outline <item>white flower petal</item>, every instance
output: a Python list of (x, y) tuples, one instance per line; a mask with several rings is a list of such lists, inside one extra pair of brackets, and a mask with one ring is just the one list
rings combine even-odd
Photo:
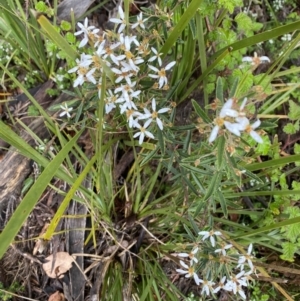
[(227, 116), (226, 113), (226, 111), (231, 109), (233, 104), (233, 98), (232, 100), (231, 98), (227, 100), (223, 106), (221, 110), (219, 115), (221, 119), (222, 118), (223, 118)]
[(154, 139), (154, 135), (150, 132), (149, 131), (145, 131), (146, 136), (147, 136), (152, 139)]
[(170, 108), (163, 108), (159, 110), (158, 109), (157, 113), (162, 114), (162, 113), (166, 113), (166, 112), (170, 111)]
[(189, 272), (181, 269), (176, 269), (176, 273), (177, 272), (181, 274), (186, 274)]
[(182, 257), (189, 257), (189, 254), (185, 253), (178, 253), (177, 256)]
[(123, 19), (125, 18), (124, 12), (121, 5), (119, 5), (118, 10), (120, 18)]
[(254, 122), (251, 126), (252, 129), (255, 129), (260, 126), (261, 122), (259, 119), (258, 120)]
[(250, 136), (257, 142), (261, 144), (263, 143), (263, 140), (260, 135), (256, 132), (252, 130), (250, 133)]
[(246, 104), (248, 99), (246, 98), (248, 97), (245, 97), (240, 107), (240, 111), (244, 111), (243, 110)]
[(219, 131), (219, 126), (216, 125), (216, 127), (215, 125), (210, 135), (208, 142), (211, 143), (216, 139)]
[(159, 72), (159, 70), (155, 67), (151, 65), (148, 65), (148, 67), (152, 70), (156, 72)]
[(239, 295), (244, 299), (246, 299), (246, 296), (244, 292), (240, 287), (238, 290)]
[(194, 273), (193, 276), (196, 284), (199, 285), (201, 283), (200, 280), (200, 279), (196, 273)]
[(180, 261), (180, 265), (184, 267), (184, 268), (188, 270), (189, 268), (190, 267), (181, 260)]
[(237, 123), (231, 123), (227, 121), (225, 121), (224, 124), (227, 130), (236, 135), (236, 136), (240, 136), (241, 134), (240, 135), (239, 124)]
[(123, 21), (119, 19), (115, 18), (112, 18), (108, 20), (113, 23), (119, 24), (123, 23)]
[(168, 63), (164, 69), (167, 70), (171, 69), (176, 63), (174, 60), (173, 62), (170, 62), (169, 65)]
[(227, 109), (222, 112), (222, 113), (226, 115), (222, 118), (224, 118), (225, 116), (232, 117), (238, 117), (239, 115), (239, 113), (235, 110), (231, 109)]
[(263, 56), (259, 57), (261, 62), (270, 62), (270, 59), (266, 56)]
[(247, 62), (252, 63), (253, 59), (252, 57), (247, 56), (242, 58), (242, 62)]
[(248, 118), (244, 117), (237, 117), (235, 120), (238, 122), (239, 126), (239, 130), (241, 131), (245, 130), (248, 126), (250, 122), (249, 122)]
[(157, 124), (161, 131), (162, 129), (163, 131), (163, 124), (161, 120), (157, 117), (156, 120)]

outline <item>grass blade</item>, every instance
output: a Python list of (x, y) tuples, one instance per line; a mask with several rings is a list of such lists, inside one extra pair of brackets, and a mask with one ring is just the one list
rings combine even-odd
[(56, 173), (58, 169), (80, 136), (82, 132), (78, 132), (76, 136), (74, 136), (49, 164), (42, 173), (35, 183), (30, 189), (20, 204), (17, 208), (7, 224), (5, 228), (0, 235), (0, 239), (1, 243), (0, 248), (0, 259), (4, 255), (10, 244), (18, 233), (24, 223), (33, 209), (42, 194)]

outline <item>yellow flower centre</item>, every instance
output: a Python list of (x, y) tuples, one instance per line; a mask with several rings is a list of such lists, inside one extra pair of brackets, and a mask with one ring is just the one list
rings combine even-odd
[(113, 51), (110, 47), (106, 47), (108, 48), (105, 48), (106, 53), (109, 55), (113, 53)]
[(253, 56), (252, 61), (254, 64), (255, 65), (259, 65), (261, 62), (260, 58), (258, 57), (254, 57)]
[(78, 74), (82, 75), (86, 75), (88, 71), (88, 69), (84, 67), (79, 67), (78, 70)]
[(96, 68), (101, 68), (101, 65), (100, 60), (98, 56), (92, 56), (93, 63)]
[(155, 110), (151, 115), (153, 119), (157, 118), (158, 114)]
[(194, 273), (194, 268), (193, 267), (189, 267), (188, 269), (188, 273), (189, 275), (193, 275)]
[(222, 127), (224, 123), (224, 119), (223, 119), (219, 117), (217, 117), (214, 121), (217, 126)]
[(166, 77), (166, 72), (164, 68), (162, 68), (158, 73), (159, 77)]
[(248, 125), (245, 130), (245, 132), (249, 134), (252, 130), (251, 125)]
[(104, 41), (104, 37), (102, 36), (98, 36), (97, 39), (98, 42), (100, 43)]
[(124, 88), (124, 90), (128, 92), (129, 90), (130, 92), (131, 88), (129, 85), (125, 85)]
[(128, 120), (132, 115), (134, 112), (134, 110), (128, 110), (127, 109), (126, 114)]
[(133, 58), (135, 56), (129, 51), (125, 51), (126, 58), (129, 60)]

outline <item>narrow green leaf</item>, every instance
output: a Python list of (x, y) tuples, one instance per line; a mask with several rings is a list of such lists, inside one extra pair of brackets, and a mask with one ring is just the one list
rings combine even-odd
[(75, 61), (75, 60), (78, 56), (76, 52), (68, 43), (65, 38), (64, 38), (56, 31), (54, 27), (50, 22), (44, 15), (40, 15), (37, 20), (38, 22), (46, 33), (47, 33), (50, 40), (54, 42), (57, 46), (65, 52), (65, 53), (70, 59)]
[(300, 21), (297, 21), (292, 23), (274, 28), (241, 40), (233, 43), (223, 48), (215, 53), (212, 57), (212, 59), (216, 58), (217, 57), (227, 49), (230, 49), (231, 52), (236, 51), (243, 48), (248, 47), (259, 44), (259, 43), (273, 39), (277, 38), (279, 36), (283, 36), (283, 35), (300, 29)]
[(221, 169), (223, 164), (225, 149), (225, 138), (224, 136), (220, 136), (218, 140), (217, 151), (217, 167), (220, 172)]
[[(49, 160), (46, 158), (36, 150), (33, 148), (24, 140), (15, 133), (4, 123), (0, 120), (0, 138), (2, 139), (18, 150), (20, 154), (24, 155), (25, 157), (29, 158), (46, 168), (49, 164)], [(70, 184), (74, 183), (73, 182), (72, 178), (64, 171), (63, 172), (62, 168), (58, 168), (56, 172), (56, 176), (62, 179), (63, 179)]]
[(191, 124), (190, 125), (174, 126), (173, 125), (172, 130), (177, 131), (182, 131), (193, 130), (195, 129), (195, 125)]
[(183, 225), (185, 230), (187, 233), (189, 237), (191, 242), (195, 241), (194, 240), (194, 236), (190, 229), (189, 228), (185, 223), (184, 225)]
[(248, 178), (249, 177), (253, 179), (257, 182), (261, 184), (263, 184), (263, 181), (255, 174), (251, 172), (247, 169), (245, 170), (245, 174)]
[(194, 213), (194, 217), (196, 217), (202, 210), (203, 208), (204, 210), (207, 209), (207, 205), (205, 201), (202, 199), (201, 199), (197, 202), (198, 204)]
[(247, 170), (252, 171), (254, 171), (267, 168), (276, 168), (277, 166), (284, 165), (292, 163), (299, 162), (300, 160), (300, 155), (293, 155), (285, 157), (284, 157), (277, 159), (270, 160), (263, 162), (255, 163), (247, 165)]
[(199, 87), (200, 83), (206, 79), (206, 78), (215, 67), (230, 53), (229, 48), (225, 50), (215, 59), (215, 60), (212, 64), (208, 66), (205, 70), (191, 85), (185, 92), (181, 97), (178, 103), (180, 103), (186, 99), (193, 91)]
[(157, 183), (157, 180), (161, 172), (161, 168), (162, 166), (161, 162), (160, 162), (157, 167), (155, 173), (150, 179), (147, 186), (145, 187), (146, 193), (143, 200), (143, 203), (138, 206), (137, 207), (135, 212), (138, 213), (142, 211), (146, 206), (149, 202), (150, 197), (153, 192), (154, 187)]
[[(59, 207), (55, 215), (52, 219), (50, 224), (46, 232), (43, 237), (46, 240), (50, 240), (61, 218), (69, 204), (69, 203), (80, 186), (82, 182), (86, 177), (88, 173), (93, 166), (96, 161), (99, 157), (99, 153), (96, 153), (88, 163), (82, 172), (74, 182), (63, 201)], [(105, 214), (106, 213), (106, 209), (104, 203), (101, 203), (101, 214)]]
[(187, 131), (186, 132), (186, 138), (184, 140), (183, 148), (183, 152), (187, 152), (190, 144), (191, 138), (191, 131), (189, 130)]
[(235, 198), (243, 196), (254, 196), (252, 197), (259, 196), (268, 196), (277, 195), (281, 196), (288, 195), (298, 195), (300, 194), (300, 190), (283, 190), (267, 191), (263, 191), (257, 190), (259, 191), (251, 191), (237, 192), (225, 193), (223, 194), (227, 197), (225, 198)]
[(288, 219), (284, 221), (273, 224), (268, 226), (262, 227), (258, 229), (243, 233), (237, 236), (235, 236), (235, 240), (237, 238), (241, 238), (250, 236), (263, 233), (269, 231), (276, 229), (278, 229), (282, 227), (292, 225), (298, 223), (300, 223), (300, 217), (296, 217), (294, 218)]
[(200, 182), (196, 175), (193, 173), (191, 173), (192, 176), (198, 188), (201, 192), (201, 194), (204, 194), (205, 190), (203, 186)]
[(165, 144), (163, 135), (161, 130), (159, 129), (158, 128), (157, 135), (158, 141), (160, 149), (163, 155), (165, 152)]
[(230, 90), (229, 97), (231, 98), (235, 96), (236, 91), (239, 84), (239, 78), (237, 77), (235, 78)]
[(196, 196), (200, 195), (199, 194), (192, 183), (191, 182), (187, 177), (183, 176), (182, 177), (182, 178), (184, 181)]
[(228, 212), (227, 207), (226, 200), (223, 195), (221, 191), (219, 190), (217, 190), (217, 196), (221, 206), (222, 211), (226, 219), (228, 218)]
[(217, 81), (216, 92), (216, 98), (220, 100), (223, 104), (224, 100), (223, 86), (223, 82), (221, 77), (218, 77)]
[(196, 27), (195, 20), (191, 19), (189, 23), (189, 27), (191, 31), (193, 39), (197, 38), (196, 37)]
[(219, 183), (218, 184), (220, 177), (220, 173), (218, 172), (216, 172), (212, 178), (210, 183), (206, 191), (206, 193), (203, 199), (204, 199), (205, 202), (213, 193), (215, 193)]
[(192, 104), (194, 108), (194, 109), (198, 116), (202, 118), (204, 122), (208, 123), (208, 124), (212, 122), (206, 113), (194, 99), (192, 99)]
[(173, 83), (165, 98), (167, 101), (171, 100), (178, 88), (178, 87), (182, 81), (182, 79), (179, 79), (174, 85)]
[(185, 11), (184, 13), (181, 17), (178, 23), (173, 30), (169, 36), (167, 40), (159, 52), (164, 54), (161, 56), (165, 57), (176, 41), (180, 36), (183, 31), (188, 25), (190, 21), (194, 16), (197, 11), (197, 10), (202, 2), (202, 0), (193, 0)]
[(188, 218), (191, 225), (195, 234), (198, 235), (198, 233), (200, 230), (198, 227), (198, 226), (194, 219), (190, 214), (188, 217)]
[(148, 163), (156, 154), (158, 149), (155, 149), (153, 150), (147, 154), (145, 158), (144, 158), (140, 164), (141, 167)]
[(189, 165), (191, 164), (180, 163), (180, 166), (192, 172), (194, 172), (198, 174), (206, 175), (210, 175), (212, 174), (208, 171), (203, 169), (200, 169), (196, 167)]
[(56, 156), (49, 164), (42, 173), (35, 183), (30, 189), (20, 204), (17, 208), (4, 229), (0, 235), (0, 259), (4, 255), (10, 244), (19, 231), (42, 194), (52, 179), (70, 151), (80, 136), (82, 131), (74, 136), (67, 144)]

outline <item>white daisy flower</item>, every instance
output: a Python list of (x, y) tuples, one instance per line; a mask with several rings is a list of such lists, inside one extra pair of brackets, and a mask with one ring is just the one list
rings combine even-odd
[(219, 249), (217, 249), (213, 252), (218, 253), (220, 253), (224, 256), (226, 256), (226, 250), (230, 249), (232, 246), (232, 244), (228, 244), (228, 245), (223, 244), (221, 248)]
[(210, 135), (209, 139), (209, 143), (213, 142), (217, 137), (219, 131), (222, 126), (224, 125), (228, 131), (238, 136), (240, 136), (240, 132), (239, 125), (236, 123), (231, 123), (225, 120), (226, 117), (238, 117), (240, 112), (236, 112), (238, 111), (232, 109), (233, 104), (234, 102), (232, 98), (231, 98), (226, 101), (221, 109), (221, 110), (218, 117), (214, 120), (215, 125)]
[(140, 124), (136, 124), (136, 126), (140, 131), (133, 135), (135, 136), (132, 137), (136, 138), (139, 137), (139, 144), (141, 145), (143, 143), (145, 136), (150, 137), (148, 138), (154, 139), (154, 137), (152, 133), (148, 131), (147, 132), (147, 128), (150, 124), (151, 122), (149, 119), (142, 127)]
[(236, 120), (238, 122), (240, 131), (244, 131), (248, 133), (255, 141), (259, 143), (263, 143), (263, 140), (259, 134), (255, 131), (254, 130), (260, 126), (261, 122), (259, 119), (256, 121), (251, 125), (250, 126), (250, 121), (245, 117), (237, 117)]
[(169, 108), (163, 108), (156, 111), (156, 102), (154, 98), (152, 100), (152, 114), (148, 109), (144, 108), (144, 112), (146, 112), (138, 119), (146, 119), (151, 121), (155, 120), (158, 126), (162, 131), (163, 129), (163, 123), (159, 117), (158, 118), (158, 114), (160, 114), (168, 112), (171, 109)]
[(163, 53), (158, 53), (158, 51), (153, 47), (151, 47), (151, 49), (154, 54), (154, 56), (150, 57), (148, 60), (148, 62), (151, 62), (157, 60), (159, 64), (160, 67), (162, 65), (162, 61), (160, 57), (162, 54)]
[(79, 49), (80, 48), (84, 46), (88, 43), (90, 34), (91, 35), (96, 35), (99, 31), (100, 30), (94, 27), (96, 26), (88, 26), (88, 18), (85, 18), (84, 23), (85, 24), (83, 24), (79, 22), (77, 24), (80, 29), (80, 30), (74, 33), (74, 35), (77, 35), (84, 34), (84, 38), (82, 40), (79, 45)]
[(206, 296), (209, 296), (211, 291), (213, 291), (213, 288), (212, 288), (215, 283), (215, 282), (210, 281), (206, 280), (201, 280), (200, 278), (200, 283), (202, 283), (203, 287), (202, 285), (202, 289), (201, 294), (203, 295), (205, 291)]
[(253, 247), (252, 243), (251, 243), (248, 248), (248, 250), (246, 255), (242, 255), (239, 257), (238, 264), (237, 268), (241, 267), (241, 270), (244, 270), (244, 264), (247, 262), (252, 272), (254, 269), (254, 267), (252, 261), (253, 256), (251, 254)]
[(144, 22), (148, 19), (143, 19), (143, 16), (142, 11), (137, 17), (137, 22), (132, 25), (131, 28), (133, 29), (139, 26), (140, 27), (143, 29), (145, 29), (145, 27)]
[(193, 263), (198, 263), (198, 259), (195, 256), (197, 253), (199, 249), (198, 247), (196, 248), (192, 251), (189, 253), (178, 253), (177, 255), (180, 257), (189, 257), (190, 259), (190, 265), (194, 264), (192, 263), (195, 262)]
[(125, 15), (123, 10), (121, 6), (119, 6), (118, 10), (119, 14), (119, 18), (111, 18), (109, 21), (116, 24), (120, 24), (120, 26), (118, 30), (118, 33), (120, 33), (125, 29), (126, 25)]
[(175, 61), (174, 61), (170, 63), (164, 68), (159, 69), (153, 66), (149, 65), (149, 68), (157, 73), (158, 74), (149, 74), (149, 77), (153, 78), (158, 79), (159, 88), (161, 89), (162, 87), (167, 85), (168, 83), (168, 81), (166, 75), (166, 71), (171, 69), (176, 63)]
[(242, 62), (244, 62), (249, 63), (254, 66), (258, 66), (259, 64), (266, 63), (270, 63), (270, 59), (266, 56), (264, 56), (258, 57), (256, 52), (254, 52), (254, 56), (253, 57), (247, 56), (242, 58)]
[(210, 231), (201, 231), (197, 234), (199, 235), (203, 235), (202, 239), (203, 241), (207, 239), (208, 238), (210, 238), (211, 245), (214, 247), (215, 247), (215, 240), (214, 236), (220, 236), (223, 234), (219, 231), (216, 231), (212, 230)]
[(60, 105), (60, 107), (63, 111), (58, 115), (61, 117), (63, 117), (65, 115), (69, 118), (71, 117), (70, 113), (73, 109), (73, 107), (68, 107), (67, 103), (62, 104), (64, 105)]
[(180, 265), (186, 270), (180, 269), (176, 269), (176, 273), (177, 272), (183, 275), (187, 278), (193, 277), (196, 284), (199, 285), (201, 282), (201, 280), (196, 273), (194, 268), (193, 266), (189, 266), (184, 263), (184, 262), (180, 260)]

